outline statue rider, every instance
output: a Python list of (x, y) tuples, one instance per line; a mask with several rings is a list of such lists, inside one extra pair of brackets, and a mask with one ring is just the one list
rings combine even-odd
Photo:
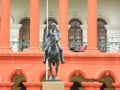
[(59, 51), (60, 53), (60, 57), (62, 65), (64, 63), (65, 63), (63, 54), (63, 50), (59, 44), (58, 43), (59, 39), (60, 41), (60, 34), (58, 29), (57, 28), (55, 23), (51, 23), (53, 24), (50, 24), (50, 28), (47, 32), (46, 36), (45, 36), (47, 44), (46, 45), (44, 50), (45, 50), (43, 62), (45, 64), (46, 63), (47, 55), (50, 50), (50, 45), (52, 41), (50, 38), (53, 32), (55, 35), (56, 43)]

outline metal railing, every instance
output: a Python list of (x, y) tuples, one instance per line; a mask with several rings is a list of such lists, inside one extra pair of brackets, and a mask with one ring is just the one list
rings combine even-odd
[[(12, 51), (22, 52), (23, 51), (28, 50), (30, 46), (30, 42), (21, 42), (15, 41), (11, 41), (10, 43), (10, 47)], [(41, 46), (39, 46), (42, 50), (43, 48), (43, 44), (45, 43), (41, 42), (40, 43), (39, 45)]]
[[(11, 41), (10, 43), (10, 47), (12, 51), (19, 51), (17, 52), (23, 51), (29, 49), (30, 45), (30, 43), (28, 42), (17, 42)], [(103, 43), (98, 43), (100, 44), (104, 44), (106, 47), (106, 52), (118, 52), (120, 49), (120, 42), (105, 42)], [(70, 48), (78, 48), (81, 46), (79, 45), (87, 46), (87, 42), (71, 42), (69, 45)], [(42, 50), (44, 47), (45, 43), (41, 42), (40, 41), (40, 46), (39, 46)]]
[(30, 47), (30, 43), (28, 42), (23, 42), (11, 41), (10, 43), (10, 47), (12, 51), (19, 51), (17, 52), (23, 51), (29, 48)]
[(107, 52), (118, 52), (120, 49), (120, 42), (107, 42), (105, 43), (106, 45)]
[[(120, 51), (120, 42), (100, 42), (99, 45), (104, 45), (106, 50), (106, 52), (116, 52)], [(87, 46), (87, 42), (71, 42), (69, 45), (70, 48), (79, 48), (81, 46), (79, 45)]]

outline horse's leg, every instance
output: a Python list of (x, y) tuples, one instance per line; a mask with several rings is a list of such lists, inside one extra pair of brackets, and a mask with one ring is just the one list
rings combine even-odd
[(55, 80), (58, 80), (58, 66), (56, 66), (56, 75)]
[(49, 63), (50, 73), (49, 80), (52, 80), (52, 66), (50, 61)]
[(64, 59), (63, 52), (64, 51), (60, 50), (60, 54), (61, 62), (63, 65), (65, 63)]
[(58, 80), (58, 69), (59, 63), (60, 62), (56, 61), (56, 69), (55, 67), (56, 71), (56, 75), (55, 80)]

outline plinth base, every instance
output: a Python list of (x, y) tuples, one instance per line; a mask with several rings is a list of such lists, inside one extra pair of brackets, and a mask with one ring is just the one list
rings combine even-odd
[(41, 82), (43, 83), (42, 86), (42, 90), (64, 90), (64, 83), (62, 82)]

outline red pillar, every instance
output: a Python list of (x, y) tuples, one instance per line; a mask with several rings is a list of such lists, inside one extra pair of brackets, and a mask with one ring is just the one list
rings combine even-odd
[(62, 48), (65, 50), (63, 51), (68, 50), (68, 0), (59, 0), (59, 26), (61, 38), (60, 43), (62, 47)]
[[(0, 1), (0, 32), (1, 30), (1, 0)], [(1, 36), (1, 35), (0, 34), (0, 36)]]
[(88, 34), (87, 38), (88, 36), (87, 41), (88, 39), (87, 43), (88, 41), (87, 47), (87, 51), (97, 51), (98, 53), (97, 44), (97, 0), (88, 0), (88, 32), (87, 30)]
[(96, 82), (82, 82), (82, 86), (86, 89), (84, 90), (100, 90), (100, 88), (102, 85), (102, 83)]
[(36, 51), (37, 50), (38, 52), (40, 44), (39, 43), (39, 0), (30, 0), (30, 51)]
[(0, 36), (0, 51), (4, 52), (4, 51), (8, 52), (10, 49), (10, 0), (1, 0), (1, 23)]

